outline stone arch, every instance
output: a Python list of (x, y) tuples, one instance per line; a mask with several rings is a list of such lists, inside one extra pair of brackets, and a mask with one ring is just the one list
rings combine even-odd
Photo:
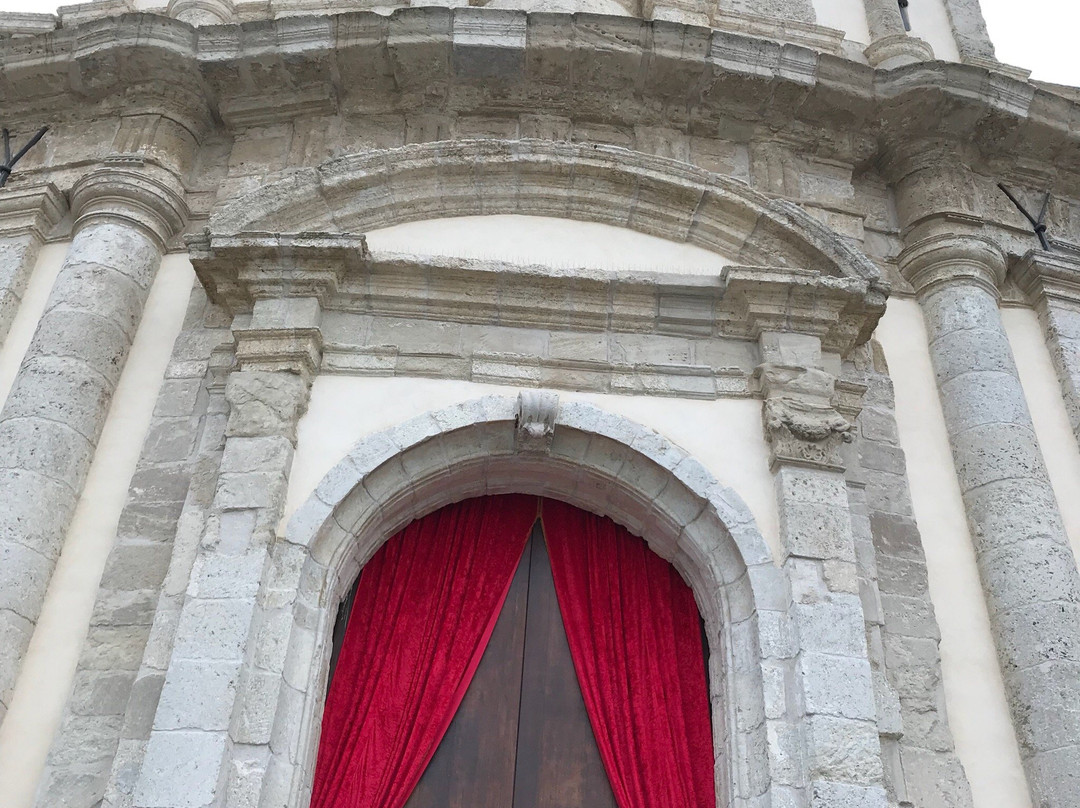
[(873, 262), (795, 204), (766, 197), (739, 181), (678, 161), (612, 146), (525, 139), (430, 142), (333, 158), (314, 168), (300, 169), (227, 205), (210, 220), (210, 233), (224, 236), (245, 233), (318, 231), (360, 234), (370, 230), (422, 219), (502, 213), (586, 220), (632, 229), (677, 242), (688, 242), (746, 265), (802, 268), (830, 276), (859, 278), (876, 284), (881, 278)]
[(587, 403), (558, 404), (554, 396), (540, 396), (548, 402), (540, 418), (522, 428), (522, 415), (530, 410), (508, 396), (489, 396), (426, 414), (362, 440), (329, 473), (289, 521), (277, 555), (300, 560), (275, 566), (295, 569), (296, 580), (269, 581), (264, 586), (279, 593), (295, 586), (296, 598), (279, 700), (272, 716), (271, 758), (263, 804), (307, 805), (329, 660), (331, 629), (338, 604), (362, 567), (385, 540), (410, 521), (451, 502), (488, 493), (521, 492), (548, 495), (610, 517), (647, 539), (653, 550), (673, 563), (693, 590), (706, 625), (711, 648), (710, 679), (719, 806), (723, 808), (765, 795), (770, 788), (766, 716), (784, 715), (787, 705), (769, 703), (763, 683), (764, 664), (783, 667), (792, 661), (771, 659), (758, 634), (758, 621), (767, 610), (772, 626), (789, 619), (785, 610), (787, 583), (739, 496), (716, 481), (697, 461), (655, 432)]

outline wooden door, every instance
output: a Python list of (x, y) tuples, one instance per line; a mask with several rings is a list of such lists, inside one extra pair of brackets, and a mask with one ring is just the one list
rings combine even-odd
[(542, 528), (536, 522), (504, 606), (473, 681), (440, 746), (405, 808), (610, 808), (617, 808), (591, 729), (573, 665), (559, 610)]
[[(467, 692), (447, 732), (405, 808), (617, 808), (592, 731), (575, 672), (559, 608), (541, 523), (536, 521), (488, 645)], [(335, 630), (334, 661), (344, 633), (344, 618), (352, 601), (351, 596), (342, 607)]]

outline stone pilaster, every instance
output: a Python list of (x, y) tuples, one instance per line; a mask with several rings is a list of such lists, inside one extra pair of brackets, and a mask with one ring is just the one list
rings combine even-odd
[(277, 704), (276, 692), (264, 692), (267, 682), (281, 679), (258, 674), (267, 655), (273, 656), (272, 643), (265, 642), (266, 614), (274, 609), (263, 594), (266, 576), (273, 577), (275, 528), (282, 515), (299, 420), (306, 408), (310, 386), (321, 356), (320, 306), (316, 297), (257, 300), (249, 328), (235, 329), (237, 364), (225, 387), (230, 407), (223, 456), (213, 501), (181, 611), (171, 656), (134, 794), (134, 805), (149, 808), (197, 805), (248, 804), (239, 794), (257, 794), (269, 757), (269, 729), (244, 707), (253, 703)]
[(940, 233), (909, 244), (898, 258), (903, 273), (916, 290), (925, 315), (933, 363), (959, 482), (971, 530), (1004, 680), (1034, 803), (1042, 808), (1066, 808), (1080, 802), (1080, 582), (998, 310), (998, 285), (1005, 275), (1005, 260), (996, 245), (980, 236)]
[(70, 194), (75, 221), (72, 244), (0, 416), (0, 546), (0, 713), (6, 710), (22, 655), (26, 649), (98, 440), (167, 240), (182, 227), (187, 213), (182, 188), (172, 174), (136, 158), (112, 158), (77, 181)]
[(1080, 441), (1080, 255), (1076, 256), (1031, 250), (1015, 269), (1015, 277), (1021, 288), (1032, 302), (1039, 316), (1058, 377), (1070, 422), (1078, 441)]
[(943, 0), (962, 62), (988, 67), (997, 65), (994, 48), (988, 33), (979, 0)]
[(8, 188), (0, 196), (0, 345), (4, 342), (24, 294), (42, 244), (49, 233), (65, 214), (67, 206), (62, 193), (50, 183), (31, 186)]
[(823, 369), (819, 338), (807, 335), (765, 331), (760, 338), (763, 362), (756, 373), (764, 401), (763, 416), (780, 512), (780, 531), (785, 555), (783, 563), (791, 588), (792, 610), (799, 640), (795, 676), (801, 687), (802, 729), (806, 758), (795, 772), (773, 772), (778, 786), (806, 795), (791, 804), (857, 806), (861, 808), (884, 808), (886, 803), (873, 683), (866, 642), (864, 614), (860, 598), (851, 509), (840, 448), (850, 437), (851, 423), (836, 410), (834, 377)]

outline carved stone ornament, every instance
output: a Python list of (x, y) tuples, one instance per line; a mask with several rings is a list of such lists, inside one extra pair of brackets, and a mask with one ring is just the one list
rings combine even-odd
[(844, 467), (839, 446), (852, 440), (853, 424), (837, 411), (834, 400), (834, 378), (824, 370), (766, 363), (757, 368), (755, 376), (764, 395), (763, 422), (765, 434), (770, 446), (770, 464), (791, 463), (842, 471)]
[(544, 454), (549, 451), (553, 440), (559, 404), (558, 394), (545, 391), (522, 391), (519, 395), (516, 421), (515, 448), (518, 453)]

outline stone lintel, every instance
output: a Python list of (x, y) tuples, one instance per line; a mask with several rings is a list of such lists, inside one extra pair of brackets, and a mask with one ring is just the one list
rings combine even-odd
[(1012, 268), (1012, 275), (1021, 290), (1033, 305), (1042, 298), (1046, 298), (1048, 302), (1057, 301), (1080, 306), (1080, 256), (1071, 255), (1032, 249)]
[(363, 236), (315, 233), (289, 235), (247, 234), (223, 237), (203, 234), (188, 240), (192, 262), (210, 297), (237, 315), (251, 311), (257, 300), (279, 297), (316, 297), (324, 308), (391, 316), (409, 316), (533, 328), (565, 328), (757, 339), (765, 331), (794, 331), (818, 336), (825, 350), (845, 355), (868, 338), (884, 310), (885, 292), (863, 279), (825, 277), (818, 272), (764, 267), (725, 267), (718, 276), (588, 270), (565, 271), (552, 275), (549, 269), (478, 260), (369, 254)]
[(45, 182), (22, 186), (16, 183), (6, 189), (0, 196), (0, 237), (8, 237), (29, 234), (40, 240), (44, 240), (67, 212), (67, 204), (63, 194), (54, 184)]
[(933, 289), (946, 284), (970, 284), (984, 289), (996, 298), (1000, 298), (999, 287), (1005, 277), (1006, 269), (1005, 258), (1000, 248), (991, 240), (980, 235), (956, 234), (937, 234), (910, 244), (898, 255), (897, 261), (903, 275), (914, 287), (917, 295), (921, 296)]

